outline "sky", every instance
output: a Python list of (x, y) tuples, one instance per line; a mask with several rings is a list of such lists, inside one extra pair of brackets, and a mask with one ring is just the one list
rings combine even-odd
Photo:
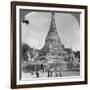
[[(31, 12), (27, 14), (26, 13), (26, 17), (25, 15), (26, 19), (28, 19), (30, 23), (29, 24), (21, 23), (22, 44), (23, 43), (27, 43), (30, 47), (38, 49), (40, 49), (44, 46), (45, 42), (45, 39), (50, 28), (51, 18), (51, 12), (38, 12), (32, 11), (34, 12)], [(75, 16), (69, 13), (65, 13), (59, 12), (61, 13), (55, 13), (55, 18), (56, 28), (60, 38), (62, 44), (67, 48), (71, 48), (75, 51), (80, 50), (80, 28), (79, 23), (77, 19), (76, 17), (75, 19)]]

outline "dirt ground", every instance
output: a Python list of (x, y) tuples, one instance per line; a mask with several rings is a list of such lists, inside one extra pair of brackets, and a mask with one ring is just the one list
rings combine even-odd
[(28, 73), (22, 72), (21, 75), (22, 79), (25, 80), (32, 78), (42, 78), (45, 77), (43, 78), (55, 77), (62, 77), (75, 76), (79, 76), (80, 75), (80, 71), (67, 71), (55, 72), (51, 72), (53, 73), (49, 72), (50, 76), (48, 77), (48, 72), (40, 72), (39, 70), (38, 75), (38, 77), (37, 77), (37, 73), (35, 72)]

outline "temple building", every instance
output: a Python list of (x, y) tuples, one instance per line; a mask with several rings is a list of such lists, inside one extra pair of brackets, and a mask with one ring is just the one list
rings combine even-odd
[(55, 14), (53, 11), (51, 14), (51, 22), (49, 32), (48, 32), (45, 40), (45, 44), (40, 51), (40, 55), (39, 58), (45, 57), (47, 61), (47, 63), (55, 66), (55, 68), (58, 63), (59, 65), (60, 69), (62, 66), (64, 69), (64, 64), (66, 68), (66, 64), (64, 60), (65, 51), (62, 43), (61, 42), (60, 38), (57, 31), (55, 21)]
[[(40, 55), (38, 59), (41, 58), (39, 59), (44, 59), (44, 61), (46, 57), (46, 59), (48, 64), (53, 64), (55, 67), (58, 63), (59, 67), (60, 69), (61, 67), (64, 71), (64, 69), (68, 69), (68, 63), (71, 63), (74, 65), (75, 60), (77, 60), (74, 55), (75, 54), (70, 53), (72, 54), (68, 54), (65, 50), (64, 46), (61, 41), (56, 28), (55, 18), (55, 14), (53, 11), (51, 14), (51, 23), (50, 21), (51, 25), (50, 23), (50, 28), (48, 32), (45, 40), (45, 44), (40, 51)], [(70, 59), (73, 58), (72, 62), (68, 59)]]

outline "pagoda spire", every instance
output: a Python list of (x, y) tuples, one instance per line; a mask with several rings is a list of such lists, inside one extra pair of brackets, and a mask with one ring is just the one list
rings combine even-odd
[(51, 22), (50, 29), (56, 31), (55, 28), (56, 30), (55, 18), (55, 13), (53, 11), (51, 14)]
[(53, 11), (51, 14), (51, 20), (55, 21), (54, 18), (55, 17), (55, 13)]
[(51, 18), (50, 27), (45, 40), (45, 44), (43, 48), (42, 49), (43, 52), (50, 53), (59, 53), (59, 54), (63, 52), (62, 44), (59, 36), (56, 28), (55, 18), (55, 14), (53, 11), (51, 14)]
[[(59, 47), (61, 44), (60, 38), (57, 31), (56, 27), (55, 18), (55, 13), (53, 11), (51, 14), (51, 22), (49, 31), (46, 37), (45, 43), (46, 42), (50, 42), (48, 41), (52, 42), (51, 41), (56, 44), (56, 42)], [(50, 47), (51, 45), (53, 43), (50, 43)]]
[(50, 28), (46, 38), (46, 42), (48, 40), (53, 40), (60, 41), (60, 39), (56, 28), (55, 17), (55, 13), (53, 12), (51, 12), (51, 23), (50, 21), (51, 25), (50, 23)]

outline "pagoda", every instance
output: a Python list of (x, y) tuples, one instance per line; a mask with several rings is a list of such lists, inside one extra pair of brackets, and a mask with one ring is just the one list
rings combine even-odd
[(41, 50), (43, 52), (47, 55), (47, 54), (50, 55), (62, 55), (64, 53), (64, 49), (62, 45), (61, 41), (56, 28), (55, 19), (55, 14), (53, 11), (51, 14), (51, 21), (50, 28), (45, 40), (45, 44)]

